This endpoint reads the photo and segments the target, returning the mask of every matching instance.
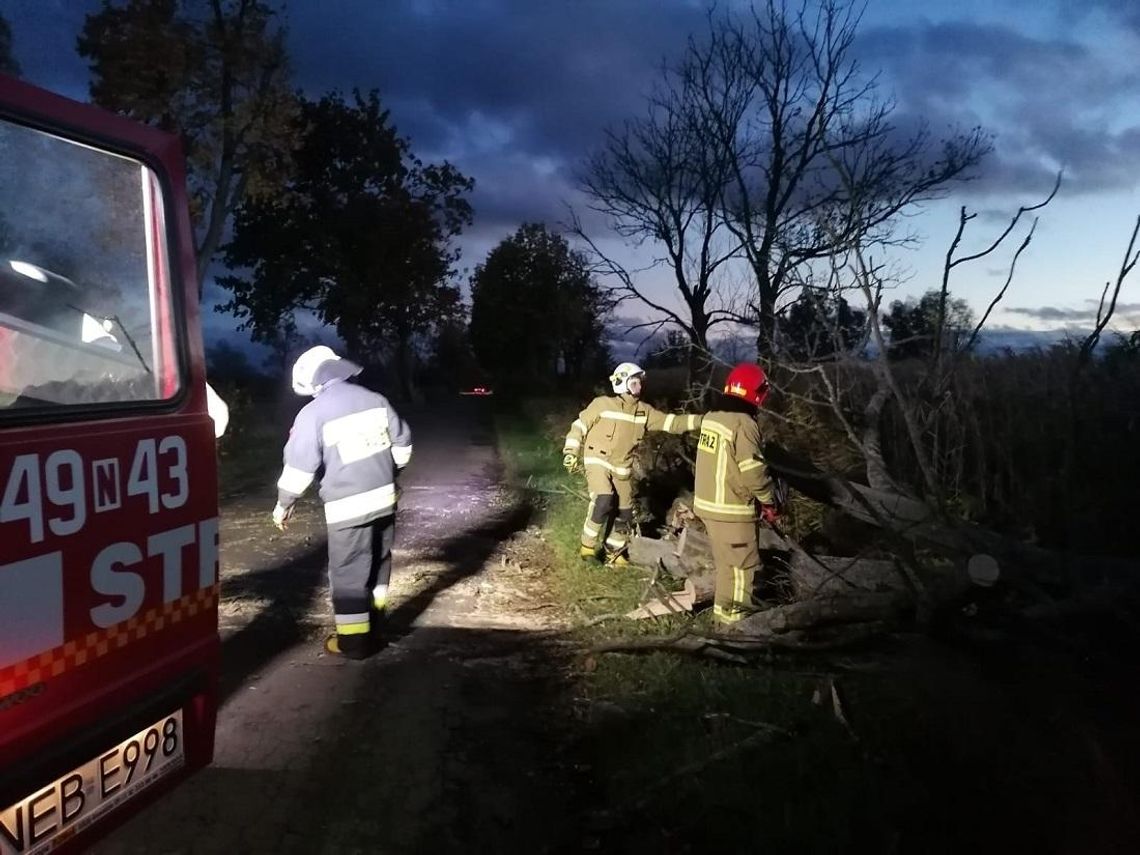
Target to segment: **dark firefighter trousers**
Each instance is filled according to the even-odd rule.
[[[600,543],[604,543],[606,554],[611,558],[624,554],[627,549],[633,516],[632,505],[632,482],[627,479],[620,479],[608,470],[596,464],[586,464],[585,471],[590,500],[581,535],[581,544],[584,549],[597,549]]]
[[[370,635],[380,617],[373,603],[373,589],[379,585],[387,586],[390,578],[392,561],[391,552],[394,538],[395,514],[358,526],[328,529],[328,571],[339,649],[347,658],[362,658],[370,653]]]

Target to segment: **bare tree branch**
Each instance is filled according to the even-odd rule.
[[[1096,347],[1102,334],[1115,312],[1117,301],[1123,282],[1140,258],[1140,251],[1134,251],[1140,228],[1140,216],[1138,216],[1120,267],[1115,285],[1106,284],[1099,303],[1095,328],[1082,343],[1078,356],[1077,370],[1088,361]],[[1107,298],[1110,287],[1112,291],[1111,297]]]
[[[996,251],[1014,229],[1024,214],[1045,208],[1056,195],[1061,185],[1063,173],[1059,170],[1052,189],[1045,199],[1034,205],[1020,206],[1006,227],[987,248],[970,255],[954,258],[954,253],[960,244],[967,222],[975,218],[976,214],[968,214],[964,205],[960,209],[958,229],[947,250],[941,283],[938,320],[936,326],[932,364],[936,365],[940,362],[944,336],[947,304],[949,297],[949,282],[951,271],[959,265],[982,258]],[[1003,297],[1013,277],[1014,268],[1021,253],[1029,244],[1037,223],[1036,217],[1029,233],[1014,255],[1006,282],[996,298],[992,302],[971,336],[966,351],[972,346],[992,310]]]

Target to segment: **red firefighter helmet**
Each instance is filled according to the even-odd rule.
[[[766,374],[760,366],[754,363],[739,363],[729,373],[723,390],[724,394],[740,398],[758,407],[762,406],[769,393],[769,386]]]

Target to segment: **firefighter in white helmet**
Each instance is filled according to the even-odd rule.
[[[284,450],[284,467],[278,483],[278,501],[273,513],[273,523],[283,529],[291,516],[296,502],[323,468],[320,490],[328,532],[328,570],[337,632],[326,641],[327,650],[352,658],[364,658],[371,651],[370,634],[386,606],[397,497],[396,474],[411,461],[412,447],[411,431],[385,397],[350,381],[362,371],[360,366],[335,354],[329,347],[319,346],[302,353],[293,367],[293,392],[314,397],[297,415]]]
[[[607,563],[619,565],[629,563],[626,554],[632,519],[632,469],[635,450],[647,431],[664,431],[676,434],[697,430],[701,415],[664,413],[640,400],[645,371],[636,364],[624,362],[616,367],[609,378],[614,394],[596,397],[579,415],[566,436],[563,449],[563,465],[572,473],[583,463],[590,499],[582,531],[580,552],[583,558],[596,558],[603,543]]]

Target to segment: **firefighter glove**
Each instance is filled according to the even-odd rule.
[[[776,505],[768,504],[761,504],[760,509],[761,518],[767,523],[772,524],[776,523],[780,518],[780,514]]]
[[[294,505],[287,508],[283,507],[279,502],[274,507],[272,514],[272,520],[274,525],[280,530],[284,531],[294,512]]]
[[[569,473],[573,474],[579,470],[579,459],[576,454],[566,453],[563,458],[563,465]]]

